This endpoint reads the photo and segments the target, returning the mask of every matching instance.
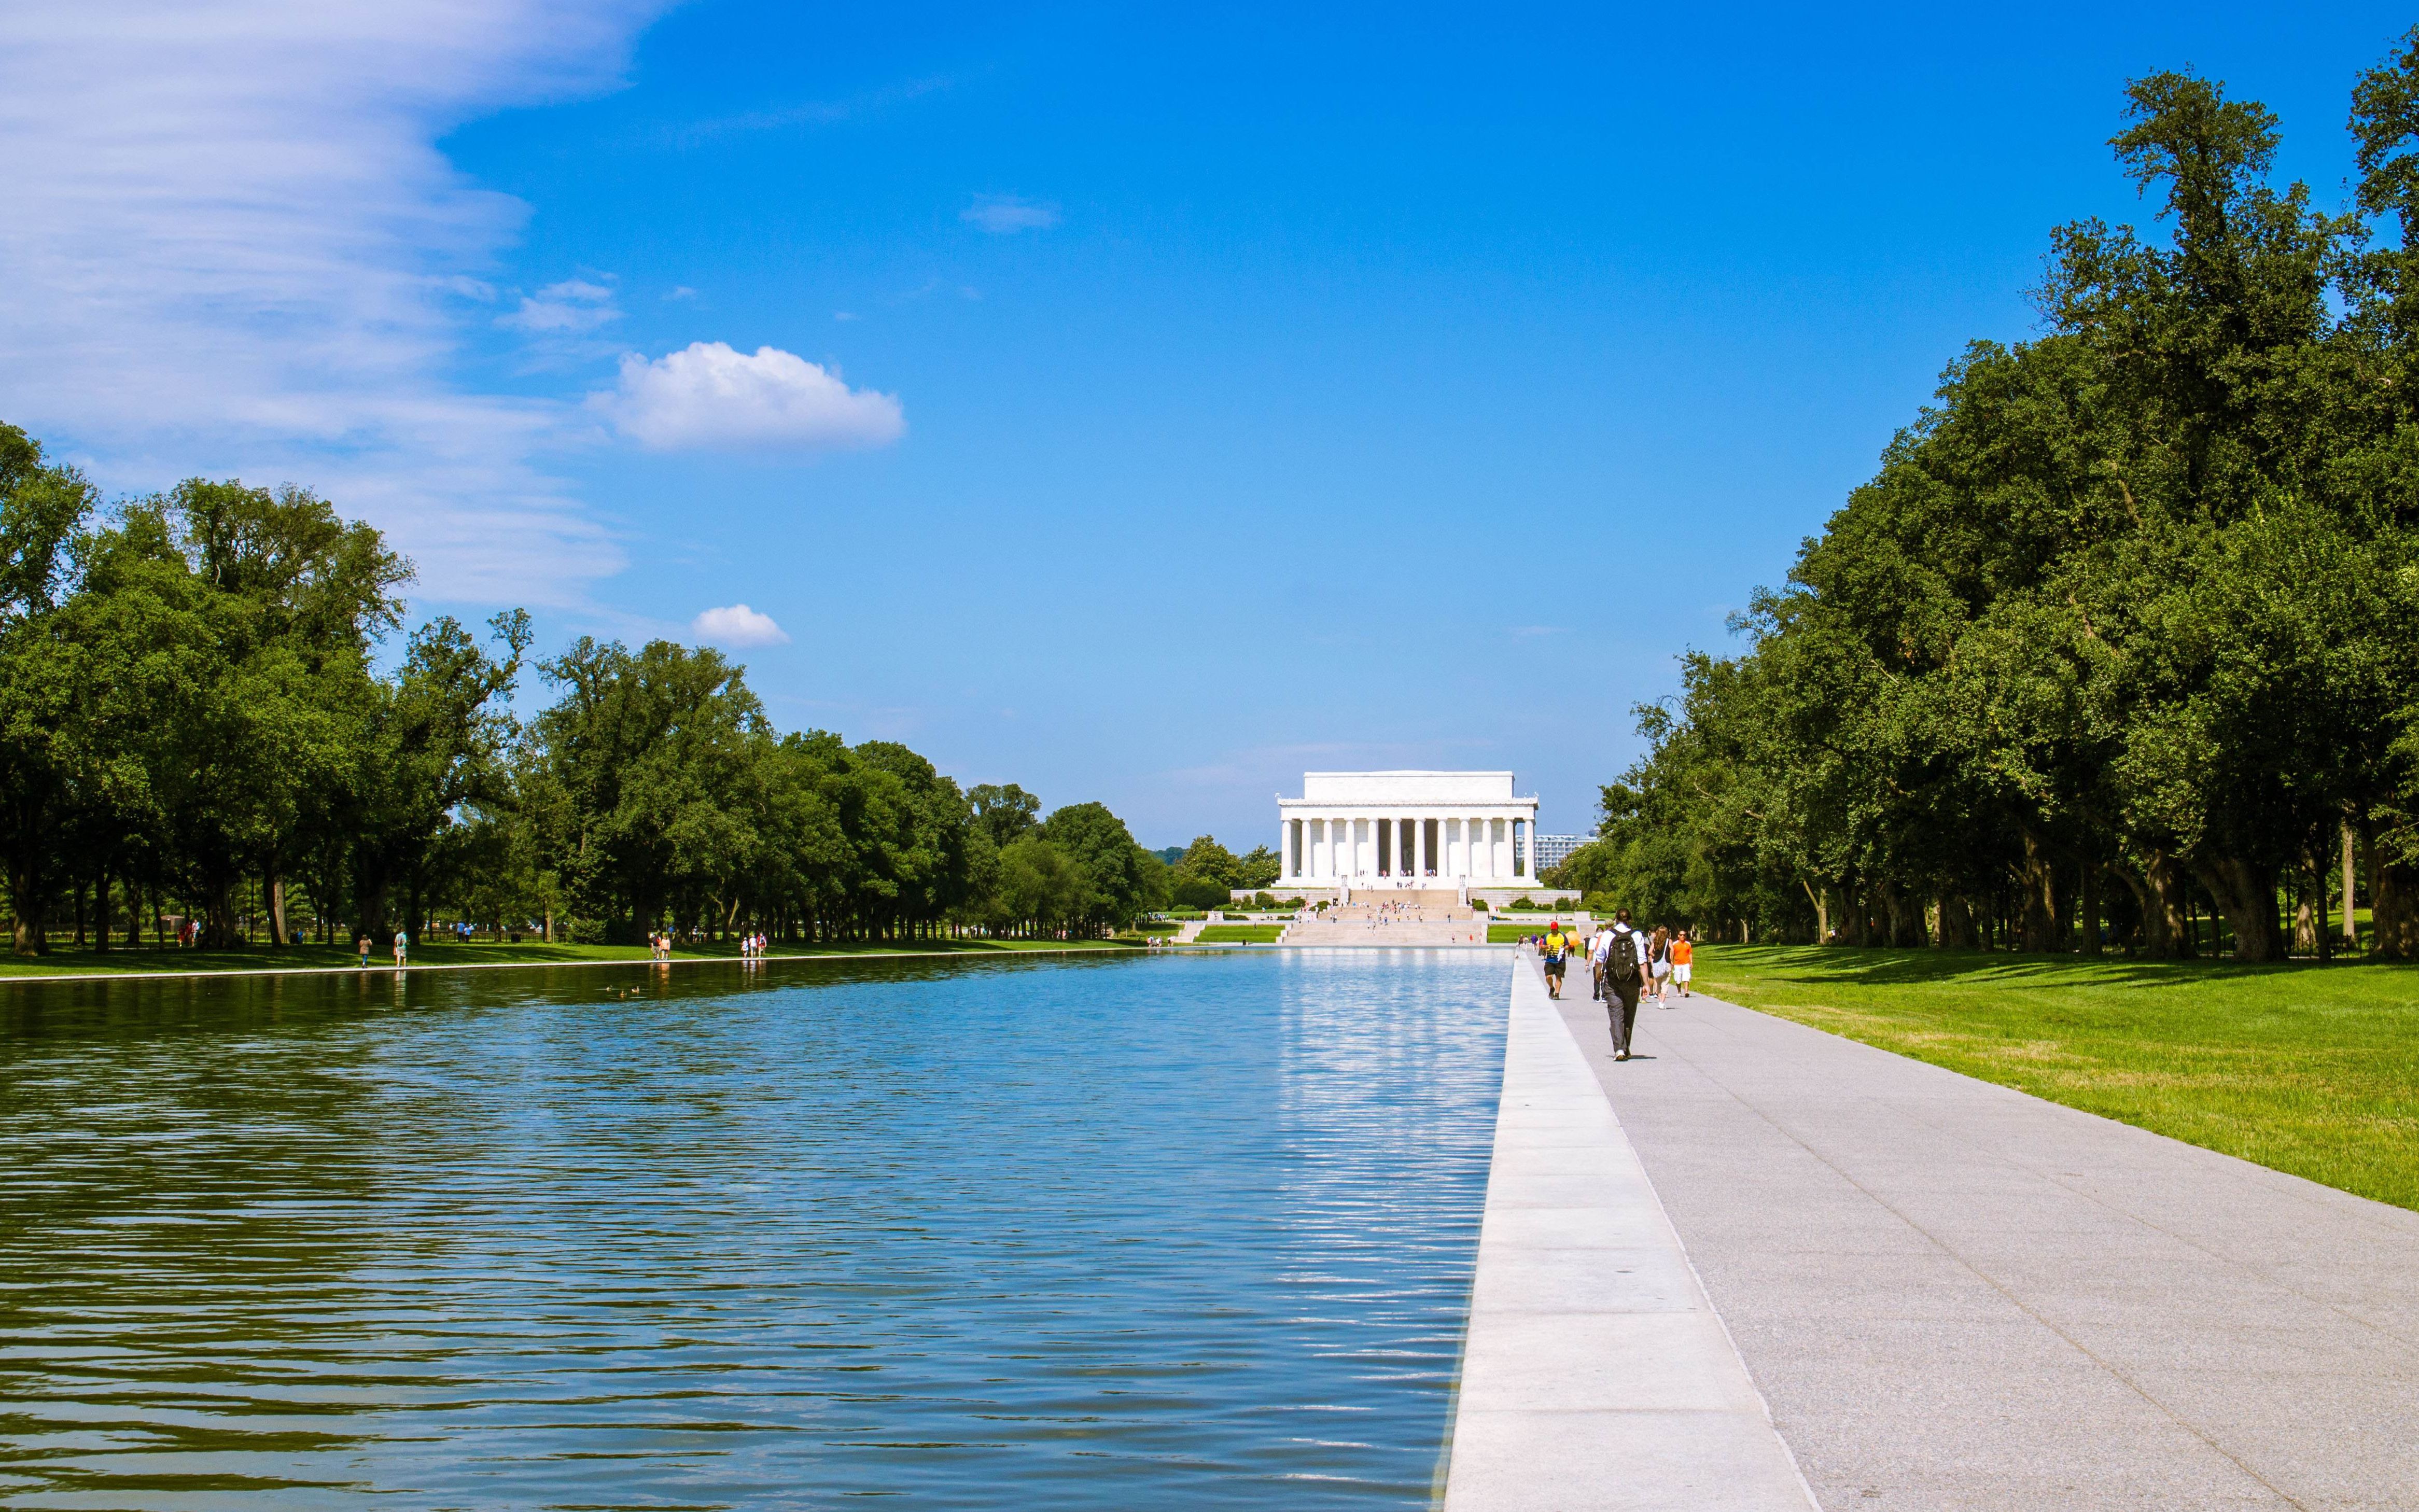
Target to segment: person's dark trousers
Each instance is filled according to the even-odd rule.
[[[1633,978],[1626,980],[1608,972],[1605,981],[1611,995],[1607,1004],[1613,1047],[1617,1054],[1628,1054],[1642,982],[1641,979]]]

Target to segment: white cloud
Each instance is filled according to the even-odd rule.
[[[1028,201],[1013,195],[993,194],[976,194],[967,208],[961,212],[961,219],[989,233],[1003,235],[1032,229],[1046,229],[1058,225],[1062,217],[1055,204]]]
[[[733,648],[789,643],[791,637],[769,616],[754,610],[744,603],[702,610],[692,623],[690,629],[698,643]]]
[[[593,331],[622,317],[622,313],[614,304],[614,291],[609,286],[576,278],[542,287],[534,297],[523,297],[517,310],[497,318],[496,325],[537,334],[574,334]]]
[[[451,377],[473,314],[462,301],[492,300],[496,257],[518,231],[526,207],[463,179],[433,146],[453,126],[493,110],[587,94],[616,83],[630,39],[663,0],[390,0],[375,5],[282,0],[80,0],[80,4],[0,6],[0,151],[10,164],[0,245],[0,415],[44,436],[114,488],[150,488],[193,473],[308,483],[382,528],[422,565],[424,590],[438,597],[544,604],[580,602],[584,583],[621,568],[622,551],[538,459],[565,438],[566,407],[476,392]],[[539,296],[591,316],[607,306],[564,285]]]
[[[635,352],[623,357],[618,389],[592,395],[590,402],[625,435],[652,449],[777,447],[836,448],[879,445],[894,440],[905,430],[901,404],[894,395],[849,388],[836,371],[766,345],[748,356],[721,342],[699,343],[652,361]]]

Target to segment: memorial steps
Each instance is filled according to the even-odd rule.
[[[1429,907],[1353,903],[1332,908],[1290,926],[1279,943],[1288,947],[1392,948],[1486,944],[1487,922],[1471,909],[1455,904],[1447,892],[1443,905]]]

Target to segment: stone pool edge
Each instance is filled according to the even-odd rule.
[[[1441,1502],[1446,1512],[1618,1512],[1720,1506],[1727,1512],[1820,1512],[1618,1120],[1530,958],[1513,963],[1502,1092]]]
[[[1035,957],[1163,954],[1167,948],[1151,949],[1140,946],[1101,945],[1095,946],[983,950],[917,950],[797,953],[747,958],[733,956],[676,957],[665,962],[639,959],[438,963],[396,966],[390,962],[366,966],[275,966],[151,971],[99,971],[13,975],[0,974],[0,987],[15,984],[209,979],[314,975],[357,977],[377,974],[415,974],[463,971],[590,967],[746,965],[779,963],[914,959],[995,960]],[[1204,949],[1232,949],[1214,945]]]

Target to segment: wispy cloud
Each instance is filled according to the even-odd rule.
[[[726,344],[701,342],[652,361],[636,352],[624,357],[617,390],[593,394],[589,403],[626,436],[654,450],[762,448],[833,449],[887,444],[905,432],[902,409],[895,395],[849,388],[837,372],[770,346],[744,355]]]
[[[675,146],[694,147],[725,135],[840,123],[951,87],[955,80],[948,75],[933,75],[866,92],[839,100],[803,102],[704,120],[677,129],[670,137]]]
[[[432,145],[456,123],[494,109],[592,92],[616,83],[631,39],[663,0],[392,0],[380,5],[296,5],[287,0],[91,0],[76,5],[0,7],[0,147],[11,166],[0,234],[0,412],[85,460],[104,486],[142,489],[196,472],[310,483],[381,527],[422,565],[424,590],[440,598],[578,603],[587,582],[622,567],[622,552],[540,460],[562,437],[568,407],[470,391],[450,376],[468,330],[489,320],[494,261],[523,223],[523,205],[464,180]],[[609,306],[556,285],[505,316],[541,322],[549,298],[577,324]]]
[[[1056,204],[1033,201],[1009,194],[977,194],[960,215],[960,219],[994,235],[1007,235],[1027,230],[1048,229],[1060,224],[1062,216]]]
[[[576,278],[542,287],[535,296],[523,296],[516,310],[497,318],[498,326],[535,334],[573,334],[592,332],[622,317],[623,312],[615,306],[612,287]]]

